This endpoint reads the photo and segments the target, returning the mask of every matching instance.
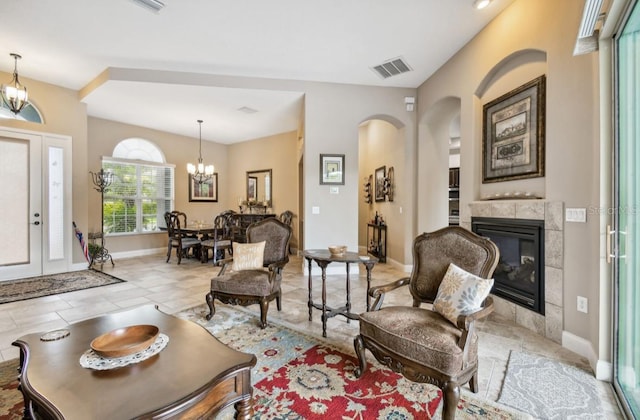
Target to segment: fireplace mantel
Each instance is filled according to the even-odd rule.
[[[494,303],[496,312],[527,328],[556,342],[561,343],[563,327],[563,321],[564,239],[564,226],[563,222],[564,202],[536,199],[499,200],[477,201],[469,203],[468,211],[462,212],[460,225],[471,230],[471,217],[485,217],[544,220],[545,232],[544,246],[545,262],[545,316],[495,296]]]

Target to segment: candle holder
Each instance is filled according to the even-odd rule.
[[[115,265],[112,257],[105,247],[104,228],[104,193],[112,183],[113,177],[113,173],[100,168],[100,171],[94,173],[90,171],[95,190],[101,193],[101,231],[98,233],[89,234],[89,239],[95,240],[100,238],[100,243],[99,248],[95,246],[94,250],[90,255],[89,269],[96,263],[99,263],[102,270],[103,264],[107,261],[111,261],[113,267]]]

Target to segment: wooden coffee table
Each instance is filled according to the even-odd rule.
[[[171,418],[192,419],[211,418],[224,407],[235,404],[238,419],[249,419],[253,413],[250,371],[257,361],[254,355],[238,352],[220,342],[201,326],[161,312],[151,305],[79,322],[68,327],[70,336],[54,341],[41,341],[42,333],[25,335],[12,344],[20,348],[20,387],[25,401],[25,418],[66,419],[126,419],[137,418],[161,419]],[[157,325],[161,333],[169,336],[169,342],[161,352],[142,362],[110,370],[94,370],[81,367],[79,360],[95,337],[115,329],[138,324]]]

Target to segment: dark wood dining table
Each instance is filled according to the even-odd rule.
[[[350,267],[352,263],[360,263],[364,265],[366,270],[367,291],[366,296],[366,308],[368,312],[370,308],[370,298],[369,293],[371,278],[371,270],[378,261],[377,258],[369,256],[362,256],[355,252],[346,252],[341,255],[337,255],[331,254],[328,250],[316,249],[305,250],[303,254],[308,263],[308,298],[309,320],[312,321],[312,309],[314,308],[322,310],[322,321],[323,337],[327,337],[326,330],[326,325],[328,319],[337,315],[341,315],[347,318],[347,322],[359,319],[359,315],[351,313]],[[346,304],[340,307],[332,308],[327,305],[326,296],[326,267],[333,262],[342,263],[346,264]],[[314,303],[312,297],[312,262],[314,262],[322,269],[322,304]]]

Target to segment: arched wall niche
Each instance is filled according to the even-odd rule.
[[[545,177],[482,184],[482,168],[483,108],[485,104],[542,75],[547,74],[547,52],[535,49],[525,49],[513,53],[496,63],[480,82],[475,92],[477,98],[475,110],[476,114],[476,120],[480,122],[474,129],[474,136],[478,141],[478,147],[474,147],[474,160],[479,163],[478,167],[480,172],[474,178],[476,185],[474,199],[481,200],[496,194],[515,193],[529,193],[542,198],[546,196]]]
[[[420,160],[418,164],[418,191],[417,195],[418,217],[418,232],[429,232],[448,225],[448,180],[449,158],[449,145],[451,137],[451,129],[461,112],[461,98],[450,96],[435,102],[430,108],[426,110],[419,124],[419,134],[418,147]]]
[[[406,156],[405,149],[405,125],[395,117],[387,115],[372,115],[361,122],[358,128],[359,147],[358,177],[359,181],[358,192],[358,241],[360,252],[366,253],[367,247],[367,223],[374,218],[376,212],[383,217],[388,227],[387,246],[387,263],[392,261],[404,264],[407,234],[405,227],[409,224],[404,213],[398,210],[413,192],[406,189],[410,183],[404,182],[406,176],[405,165]],[[375,170],[384,166],[387,172],[390,167],[394,167],[394,195],[392,202],[386,196],[384,201],[376,201],[372,190],[371,203],[366,203],[365,198],[365,184],[370,175],[375,176]]]

